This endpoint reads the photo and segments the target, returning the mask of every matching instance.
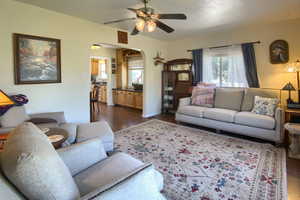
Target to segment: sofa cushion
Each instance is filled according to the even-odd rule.
[[[245,93],[243,101],[241,110],[244,111],[251,111],[253,108],[254,104],[254,100],[255,96],[259,96],[269,98],[280,98],[280,90],[265,89],[255,88],[247,88],[246,90],[245,88]]]
[[[110,157],[79,173],[78,175],[74,176],[76,182],[80,192],[82,196],[98,188],[115,181],[133,171],[144,164],[140,161],[124,153],[117,153]]]
[[[267,129],[274,129],[275,127],[275,120],[274,118],[269,116],[256,114],[251,112],[240,112],[236,114],[235,119],[235,123],[252,127],[262,128]]]
[[[29,120],[29,116],[26,113],[25,107],[23,106],[15,106],[11,108],[10,108],[4,115],[0,117],[0,125],[3,127],[15,127],[19,125],[28,120]]]
[[[244,90],[243,89],[225,88],[217,88],[215,94],[215,100],[214,107],[216,108],[220,108],[232,110],[239,111],[241,110],[241,106],[244,94]]]
[[[238,112],[236,111],[226,109],[214,108],[209,108],[204,111],[204,118],[206,118],[220,121],[229,122],[231,123],[234,122],[235,114]]]
[[[181,114],[197,117],[201,117],[202,119],[205,110],[208,108],[204,107],[192,105],[189,105],[187,106],[181,106],[179,107],[177,112]]]
[[[29,199],[41,199],[46,200],[59,199],[63,200],[76,199],[79,197],[79,191],[68,169],[55,150],[45,134],[37,127],[31,123],[25,122],[16,128],[10,135],[1,156],[1,166],[5,175],[18,189],[21,192]]]

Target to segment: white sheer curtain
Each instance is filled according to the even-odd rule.
[[[214,83],[219,86],[219,80],[214,78],[213,71],[213,60],[214,52],[210,49],[203,49],[203,82],[212,83]]]
[[[203,49],[203,82],[215,83],[218,87],[248,87],[248,83],[246,77],[245,65],[242,50],[241,45],[236,45],[228,47],[209,49]]]
[[[248,87],[248,83],[246,77],[246,73],[244,60],[243,56],[242,49],[241,45],[235,45],[228,48],[228,54],[229,68],[228,79],[230,83],[230,86],[228,87]]]

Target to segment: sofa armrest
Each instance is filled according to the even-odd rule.
[[[79,143],[57,150],[57,152],[71,172],[72,176],[75,175],[83,170],[84,170],[98,162],[106,158],[107,156],[102,143],[100,139],[96,138],[94,139],[88,140],[84,142]]]
[[[47,113],[42,113],[30,114],[29,117],[32,118],[47,118],[56,120],[58,124],[64,123],[66,122],[64,114],[64,112],[51,112]]]
[[[284,110],[280,107],[277,107],[275,112],[275,116],[276,126],[275,128],[277,140],[278,142],[276,143],[282,143],[284,140],[285,134],[284,130],[285,114]]]
[[[155,172],[156,172],[152,165],[153,164],[145,164],[125,176],[117,178],[119,180],[112,180],[112,182],[104,186],[99,188],[92,192],[80,198],[80,200],[122,200],[126,199],[135,200],[165,200],[165,198],[160,192],[161,188],[157,185]]]
[[[191,103],[191,97],[187,97],[185,98],[181,98],[179,101],[179,107],[182,106],[190,105]]]

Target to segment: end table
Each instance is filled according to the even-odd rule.
[[[290,142],[289,150],[288,154],[290,158],[293,158],[300,159],[300,124],[298,124],[288,123],[284,126],[287,131],[288,129]]]

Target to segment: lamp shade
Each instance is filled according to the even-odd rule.
[[[286,84],[282,89],[282,90],[291,91],[295,91],[296,90],[293,85],[289,82],[289,83]]]
[[[4,92],[0,90],[0,106],[4,106],[13,105],[15,104],[14,101],[11,100]]]

